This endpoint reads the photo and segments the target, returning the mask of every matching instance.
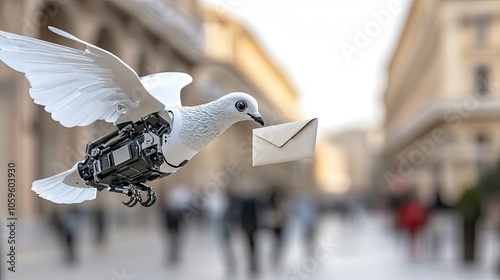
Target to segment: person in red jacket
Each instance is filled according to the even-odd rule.
[[[416,255],[416,239],[418,234],[421,230],[425,224],[427,219],[427,208],[420,203],[415,193],[411,192],[406,198],[400,205],[398,209],[398,222],[403,231],[407,232],[409,237],[410,244],[410,254],[413,259]]]

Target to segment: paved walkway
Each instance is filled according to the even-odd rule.
[[[191,225],[184,235],[182,258],[180,264],[176,266],[168,265],[165,256],[166,243],[159,228],[153,226],[116,228],[110,233],[109,241],[104,247],[98,248],[91,241],[87,232],[80,240],[77,264],[72,266],[65,265],[58,245],[52,233],[38,224],[25,223],[20,225],[18,240],[20,244],[18,252],[18,273],[7,273],[7,280],[56,279],[91,280],[190,279],[202,280],[237,279],[258,279],[269,280],[280,279],[295,280],[322,279],[419,280],[460,280],[464,279],[479,280],[500,279],[494,272],[499,253],[498,239],[494,232],[486,231],[482,233],[480,263],[467,268],[462,266],[456,252],[456,235],[448,234],[441,243],[440,252],[437,257],[431,257],[430,246],[420,245],[419,257],[411,262],[406,251],[404,238],[396,236],[389,231],[387,220],[382,217],[373,215],[360,217],[357,222],[346,223],[335,217],[330,216],[323,219],[309,255],[305,256],[297,224],[292,224],[293,229],[287,233],[287,244],[281,266],[274,265],[270,257],[271,253],[272,237],[270,233],[263,230],[259,235],[260,260],[261,272],[258,276],[249,277],[246,273],[245,251],[244,242],[238,233],[233,241],[236,263],[234,274],[228,274],[224,265],[221,243],[211,226]],[[449,221],[443,221],[449,231],[453,232],[453,224]]]

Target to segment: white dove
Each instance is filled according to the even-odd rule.
[[[71,169],[60,174],[33,182],[32,188],[39,196],[56,203],[78,203],[95,198],[97,190],[106,190],[127,195],[131,199],[123,204],[130,207],[139,202],[144,206],[151,206],[156,200],[156,193],[143,182],[161,178],[175,172],[184,165],[203,148],[236,122],[253,119],[264,126],[256,100],[248,94],[239,92],[230,93],[212,102],[192,107],[181,106],[180,90],[193,81],[192,77],[185,73],[171,72],[154,74],[140,78],[131,68],[113,54],[54,27],[48,27],[52,32],[85,45],[84,51],[36,39],[0,31],[0,60],[15,70],[24,73],[31,86],[29,92],[35,103],[44,106],[54,119],[66,127],[85,126],[99,120],[113,122],[118,129],[88,144],[84,161],[78,163]],[[141,191],[147,192],[148,200],[142,201]]]

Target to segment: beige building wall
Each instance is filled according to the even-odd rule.
[[[343,152],[344,156],[340,158],[344,160],[346,174],[348,183],[346,187],[346,193],[349,195],[362,196],[370,194],[375,189],[374,176],[378,166],[378,157],[383,139],[383,132],[373,129],[348,130],[336,133],[327,137],[328,141],[333,145],[340,148]]]
[[[345,195],[350,191],[352,183],[350,173],[349,158],[345,151],[342,147],[335,144],[330,141],[321,141],[318,143],[317,150],[322,151],[316,155],[317,166],[316,171],[316,175],[320,189],[326,194],[331,194],[337,197]]]
[[[198,70],[202,77],[197,84],[202,97],[209,99],[218,97],[225,93],[233,91],[244,91],[252,94],[259,102],[259,110],[263,116],[266,126],[299,120],[304,118],[298,107],[298,97],[296,91],[281,70],[265,52],[253,36],[243,25],[226,14],[206,6],[203,10],[204,23],[206,38],[205,45],[207,60]],[[242,123],[233,127],[217,141],[213,145],[218,154],[224,155],[228,160],[221,160],[218,169],[223,169],[223,165],[232,160],[238,163],[242,168],[242,174],[251,175],[256,179],[255,190],[275,183],[283,185],[291,189],[305,189],[316,190],[316,184],[313,160],[305,160],[259,167],[251,167],[251,158],[252,128],[257,127],[252,123]],[[238,152],[236,154],[226,152],[229,150]]]
[[[266,99],[266,104],[272,105],[272,118],[271,122],[276,123],[284,119],[297,120],[304,118],[300,110],[297,102],[298,98],[296,90],[282,71],[265,52],[252,34],[244,26],[227,15],[217,10],[206,7],[204,11],[206,38],[205,46],[208,57],[222,64],[227,64],[232,66],[239,72],[238,74],[249,80],[255,88],[254,90],[261,93],[261,97]]]
[[[479,176],[498,161],[500,154],[500,136],[497,131],[500,127],[500,93],[497,86],[500,81],[500,10],[500,1],[464,1],[418,0],[413,2],[408,19],[388,70],[388,85],[384,95],[385,113],[386,117],[384,126],[386,140],[383,151],[386,165],[384,182],[388,190],[404,186],[415,186],[422,198],[431,201],[438,188],[449,202],[454,202],[463,189],[474,185]],[[393,175],[399,176],[398,180],[387,179]],[[402,166],[407,166],[407,173]]]

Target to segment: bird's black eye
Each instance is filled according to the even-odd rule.
[[[242,112],[247,109],[247,104],[244,100],[240,100],[236,102],[235,107],[236,107],[238,111]]]

